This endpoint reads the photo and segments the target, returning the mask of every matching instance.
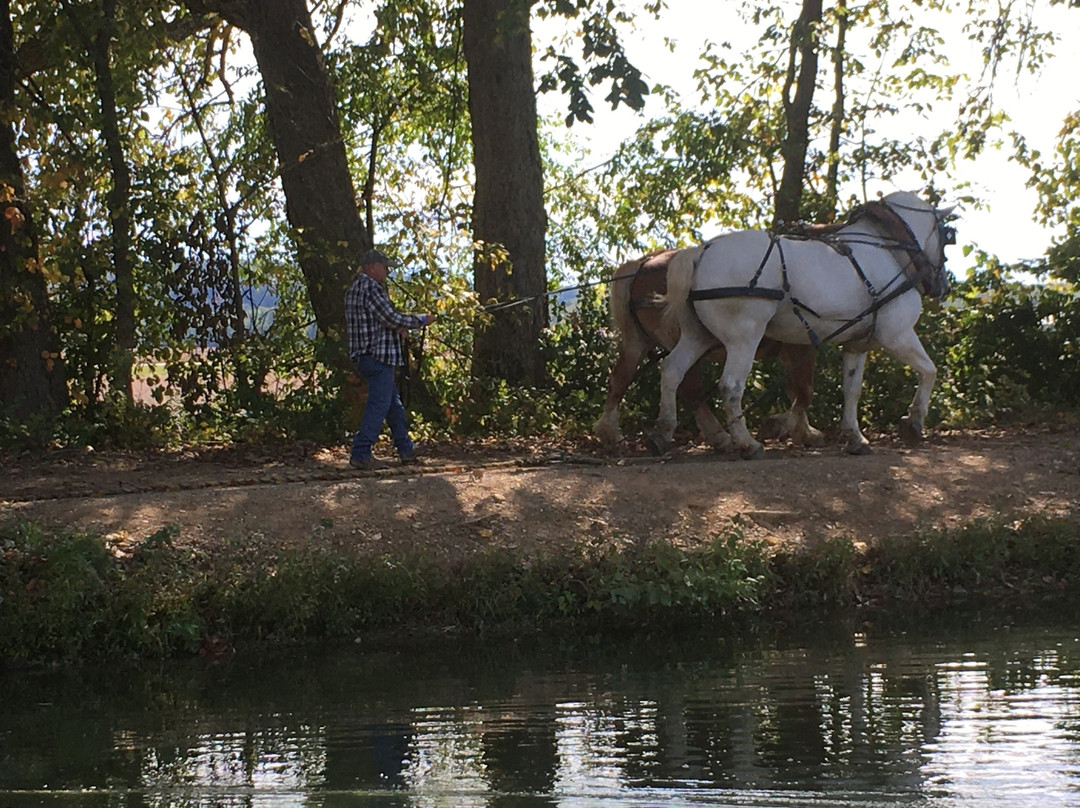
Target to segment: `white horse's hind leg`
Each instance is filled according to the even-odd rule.
[[[685,374],[676,395],[692,407],[697,425],[702,438],[717,451],[725,451],[730,448],[731,439],[709,406],[704,389],[704,381],[701,360]]]
[[[918,376],[918,385],[907,415],[901,419],[899,430],[902,440],[910,445],[922,441],[925,418],[928,411],[930,396],[936,380],[937,372],[936,367],[925,351],[915,332],[911,330],[905,334],[897,342],[884,346],[889,353],[912,368]]]
[[[661,389],[660,410],[655,431],[647,439],[648,448],[655,455],[665,454],[671,447],[677,421],[676,394],[678,387],[689,370],[711,346],[710,341],[702,334],[693,333],[696,329],[683,329],[681,338],[674,348],[660,363]]]
[[[727,345],[727,357],[721,379],[721,391],[728,421],[728,427],[735,448],[746,458],[753,458],[759,456],[763,446],[751,436],[746,426],[743,410],[743,402],[746,380],[751,370],[757,342]]]
[[[841,425],[841,431],[847,440],[846,451],[851,454],[871,454],[872,450],[867,440],[861,432],[858,422],[858,405],[860,397],[866,358],[866,352],[852,352],[845,350],[842,354],[842,369],[843,411]]]
[[[752,437],[747,428],[743,411],[743,399],[747,377],[751,371],[757,350],[769,322],[775,314],[777,306],[773,301],[746,298],[699,301],[695,306],[695,311],[704,327],[724,345],[727,354],[721,378],[720,386],[727,419],[727,426],[734,446],[744,457],[753,458],[761,453],[762,445]]]

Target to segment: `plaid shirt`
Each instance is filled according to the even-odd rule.
[[[378,361],[391,366],[404,365],[402,345],[397,332],[400,328],[414,329],[426,325],[423,316],[404,314],[397,311],[390,300],[385,288],[371,277],[361,272],[347,290],[345,297],[345,313],[350,356],[353,360],[362,355],[369,355]]]

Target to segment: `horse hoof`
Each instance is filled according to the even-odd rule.
[[[594,433],[604,447],[609,448],[616,446],[620,441],[621,443],[623,437],[621,433],[607,433],[596,431]]]
[[[759,445],[755,447],[748,447],[740,451],[741,458],[745,460],[757,460],[765,458],[765,449]]]
[[[657,433],[648,435],[645,441],[646,449],[654,456],[661,456],[665,454],[670,450],[672,443],[663,436]]]
[[[787,413],[769,415],[761,420],[756,438],[760,441],[767,440],[783,440],[789,438],[792,432]]]
[[[705,437],[705,441],[716,453],[723,453],[729,451],[732,445],[732,440],[729,434],[725,432],[719,432]]]
[[[899,426],[899,434],[901,439],[906,445],[911,446],[919,444],[923,439],[923,433],[921,427],[908,416],[904,416],[901,420]]]
[[[818,448],[825,446],[825,438],[823,433],[819,430],[811,427],[805,435],[798,441],[803,447]]]
[[[860,456],[872,455],[874,452],[869,443],[862,442],[864,443],[851,443],[846,448],[846,452],[851,455]]]
[[[593,423],[593,432],[600,440],[602,444],[608,447],[614,446],[622,440],[622,436],[621,432],[617,426],[613,426],[609,420],[602,418]]]

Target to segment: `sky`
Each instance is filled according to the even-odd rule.
[[[962,246],[973,245],[1009,263],[1040,257],[1050,245],[1053,233],[1034,221],[1036,194],[1025,186],[1028,174],[999,151],[989,151],[973,162],[960,166],[959,177],[974,184],[974,192],[984,197],[988,210],[958,207],[958,245],[949,252],[949,267],[960,275],[973,263],[963,257]],[[663,83],[679,89],[687,99],[693,97],[693,72],[706,41],[741,43],[751,44],[756,36],[737,15],[735,1],[669,0],[660,20],[643,17],[637,31],[623,36],[629,59],[644,72],[649,83]],[[1055,55],[1038,75],[1002,75],[995,86],[995,97],[1012,119],[1012,125],[1047,156],[1053,151],[1055,137],[1068,110],[1080,110],[1080,47],[1080,10],[1049,6],[1045,0],[1037,0],[1035,23],[1058,33]],[[658,102],[647,104],[643,113],[609,111],[600,94],[594,100],[596,124],[571,128],[572,136],[588,148],[597,164],[610,156],[619,143],[651,115],[661,114]],[[958,30],[950,39],[950,65],[976,75],[981,67],[979,53]],[[910,119],[892,125],[930,137],[947,126],[948,120]],[[540,114],[560,111],[563,101],[556,94],[540,95]],[[906,188],[901,181],[879,190],[918,190],[923,181],[914,177]],[[663,46],[664,37],[677,41],[675,55]],[[539,20],[534,43],[539,45],[545,23]],[[889,133],[901,138],[906,132],[894,131]],[[956,16],[957,27],[964,21]]]

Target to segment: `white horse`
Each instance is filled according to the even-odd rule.
[[[849,453],[862,454],[872,451],[858,426],[857,410],[867,350],[878,345],[916,371],[919,382],[907,416],[901,421],[901,437],[910,442],[919,441],[937,371],[913,330],[922,310],[921,294],[938,297],[949,291],[943,248],[954,240],[954,232],[946,223],[952,209],[937,210],[913,193],[897,192],[856,209],[843,226],[809,236],[777,236],[765,231],[739,231],[676,254],[669,267],[665,317],[675,319],[680,329],[680,341],[661,363],[661,405],[656,431],[650,438],[650,447],[659,454],[670,448],[675,426],[675,392],[685,373],[719,340],[728,352],[721,379],[721,392],[734,447],[749,458],[761,453],[761,445],[750,436],[743,419],[742,400],[757,346],[764,336],[785,343],[818,344],[829,340],[843,345],[843,428]]]

